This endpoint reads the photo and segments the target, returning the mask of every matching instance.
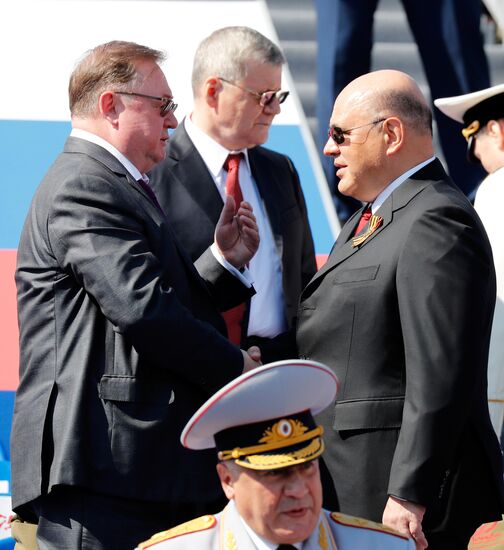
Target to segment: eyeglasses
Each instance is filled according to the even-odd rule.
[[[141,97],[156,100],[161,101],[160,112],[161,116],[165,116],[169,112],[174,112],[179,105],[170,98],[153,96],[140,93],[122,91],[118,91],[114,93],[121,95],[125,95]]]
[[[278,100],[279,104],[282,104],[287,98],[290,92],[281,90],[277,91],[267,91],[260,93],[241,86],[235,83],[225,79],[221,77],[218,77],[221,81],[231,85],[240,89],[254,96],[259,99],[259,103],[262,108],[271,104],[275,98]]]
[[[343,144],[345,140],[345,136],[350,135],[351,131],[372,125],[375,125],[386,120],[386,117],[360,126],[348,129],[343,129],[337,126],[333,126],[328,129],[328,136],[332,139],[339,145]]]

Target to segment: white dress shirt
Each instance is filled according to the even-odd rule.
[[[205,163],[223,200],[225,200],[225,188],[227,173],[223,167],[228,155],[232,153],[244,153],[244,161],[240,162],[239,173],[239,182],[244,200],[250,203],[253,209],[259,230],[260,240],[259,248],[249,264],[249,269],[256,293],[251,300],[248,330],[248,335],[254,335],[264,337],[273,337],[286,330],[287,326],[282,283],[282,264],[275,243],[270,223],[263,203],[252,175],[247,150],[235,151],[230,151],[223,147],[200,129],[187,116],[184,121],[186,131]]]

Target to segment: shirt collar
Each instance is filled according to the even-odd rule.
[[[116,158],[132,176],[135,180],[143,179],[147,184],[149,180],[145,174],[141,174],[139,170],[118,150],[114,146],[104,139],[97,135],[85,130],[77,128],[73,128],[70,135],[73,137],[79,138],[90,142],[100,146],[106,150]]]
[[[244,520],[236,509],[236,505],[232,499],[229,504],[234,507],[247,533],[253,542],[257,549],[262,550],[277,550],[278,545],[267,540],[260,536],[256,533],[252,529]],[[301,550],[303,543],[294,543],[293,545],[297,550]]]
[[[228,155],[232,153],[243,153],[246,163],[246,167],[249,173],[251,172],[247,149],[236,150],[230,151],[221,145],[197,126],[189,117],[185,117],[183,123],[188,135],[204,161],[208,169],[215,179],[222,169]]]
[[[434,155],[428,159],[416,165],[404,173],[389,184],[376,198],[371,205],[372,213],[375,214],[376,212],[385,201],[392,193],[396,189],[407,179],[413,174],[434,160],[435,160]]]

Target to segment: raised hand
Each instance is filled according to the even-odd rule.
[[[248,202],[243,201],[235,214],[235,204],[234,200],[231,196],[227,196],[225,203],[215,230],[215,241],[220,252],[225,259],[236,268],[240,269],[248,263],[258,249],[260,239],[256,220],[251,206]]]

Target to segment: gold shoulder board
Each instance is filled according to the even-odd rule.
[[[158,543],[180,536],[205,530],[209,529],[215,526],[217,522],[216,518],[211,515],[207,515],[194,519],[168,530],[153,535],[150,539],[142,543],[137,547],[141,550],[146,549]]]
[[[375,522],[361,518],[356,517],[334,512],[330,514],[331,519],[337,523],[348,526],[357,527],[381,532],[393,535],[408,540],[408,537],[405,536],[391,528],[380,523]]]

